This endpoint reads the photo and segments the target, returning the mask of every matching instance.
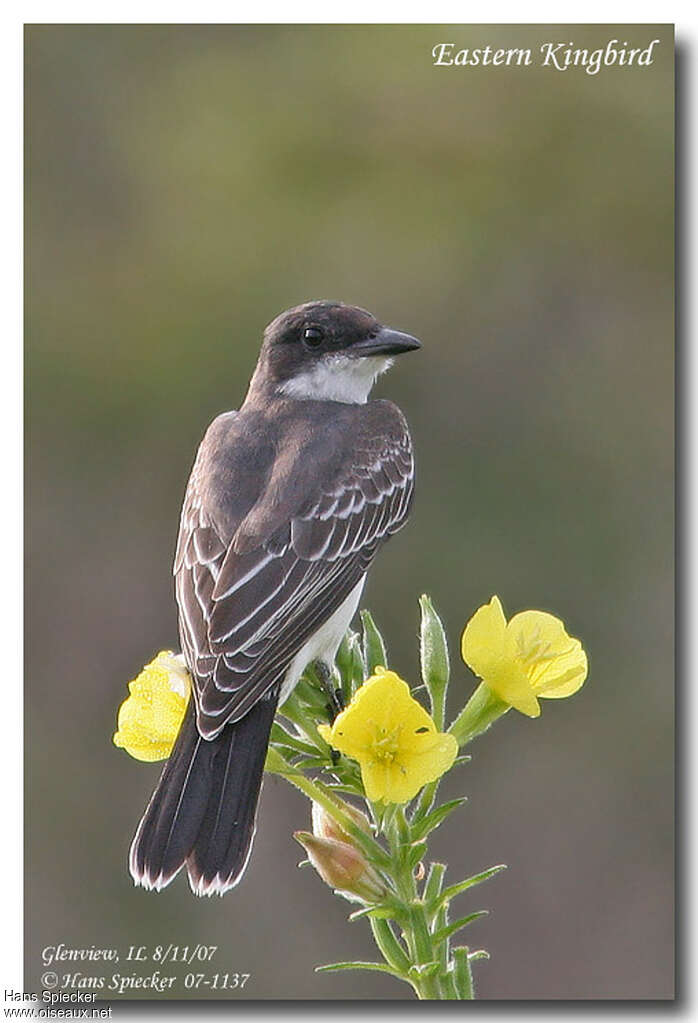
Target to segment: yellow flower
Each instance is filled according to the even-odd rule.
[[[451,735],[438,732],[429,714],[411,695],[408,685],[393,672],[377,666],[376,673],[359,688],[349,706],[339,714],[331,728],[326,725],[318,726],[320,733],[331,746],[359,762],[365,791],[369,800],[390,803],[406,803],[426,784],[438,778],[452,766],[458,751],[457,740]]]
[[[559,698],[570,696],[582,686],[587,676],[587,658],[580,641],[568,635],[561,620],[545,612],[531,610],[518,613],[507,624],[499,598],[494,595],[489,603],[480,607],[467,624],[462,637],[462,655],[464,660],[498,698],[530,717],[540,716],[538,697]]]
[[[126,750],[133,757],[142,761],[158,761],[169,757],[185,713],[191,689],[190,678],[181,657],[176,656],[170,651],[162,651],[147,665],[136,679],[129,683],[130,696],[121,704],[118,716],[118,729],[112,738],[115,745]]]

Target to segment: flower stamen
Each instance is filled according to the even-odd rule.
[[[458,744],[453,735],[438,732],[428,712],[411,696],[409,686],[393,672],[377,668],[376,673],[359,688],[351,703],[336,719],[332,727],[320,724],[319,731],[330,745],[359,762],[367,798],[372,802],[406,803],[427,783],[435,780],[451,767],[457,754]]]

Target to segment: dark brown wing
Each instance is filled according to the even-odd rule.
[[[236,540],[244,535],[245,521],[226,544],[201,498],[207,483],[200,465],[195,466],[185,497],[175,564],[176,592],[180,615],[180,634],[186,660],[194,676],[198,726],[202,736],[214,737],[228,721],[238,720],[268,691],[279,684],[293,658],[313,634],[335,612],[365,574],[379,546],[405,523],[413,490],[414,468],[411,440],[403,415],[391,403],[381,402],[379,421],[369,415],[333,473],[315,486],[314,493],[296,513],[253,548],[238,554]]]

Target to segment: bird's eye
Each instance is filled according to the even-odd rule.
[[[312,326],[304,329],[303,338],[306,344],[310,347],[318,347],[324,339],[324,332],[320,327]]]

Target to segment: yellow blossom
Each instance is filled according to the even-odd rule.
[[[169,757],[185,713],[191,689],[190,677],[181,657],[176,656],[170,651],[162,651],[143,670],[136,679],[129,683],[130,696],[120,706],[118,717],[118,729],[113,738],[114,745],[126,750],[133,757],[142,761],[158,761]]]
[[[540,713],[538,697],[559,698],[570,696],[582,686],[587,676],[587,658],[580,641],[569,636],[562,621],[549,613],[531,610],[518,613],[507,624],[499,597],[493,596],[489,603],[480,607],[467,624],[462,637],[462,655],[464,660],[498,698],[530,717],[537,717]]]
[[[437,779],[452,766],[458,751],[457,741],[452,735],[438,732],[429,714],[411,695],[408,685],[393,672],[377,666],[375,674],[359,688],[349,706],[336,718],[332,726],[318,725],[320,733],[331,746],[359,762],[365,791],[369,800],[390,803],[406,803],[427,783]]]

